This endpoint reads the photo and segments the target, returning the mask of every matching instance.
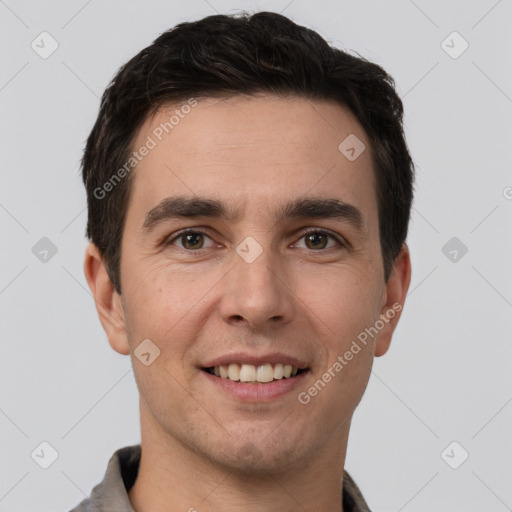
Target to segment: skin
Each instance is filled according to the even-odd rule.
[[[99,316],[113,350],[131,356],[140,399],[142,459],[137,480],[128,495],[137,512],[181,510],[216,511],[341,511],[343,470],[352,415],[366,388],[374,358],[387,353],[400,312],[306,405],[299,403],[297,395],[314,384],[361,333],[395,305],[404,303],[411,276],[410,255],[405,243],[396,259],[390,278],[385,283],[379,237],[377,204],[370,143],[362,127],[347,110],[333,102],[259,95],[251,98],[236,96],[224,100],[204,99],[136,166],[121,247],[121,297],[114,291],[98,249],[92,244],[86,249],[85,274],[96,301]],[[210,383],[198,366],[206,360],[239,351],[260,355],[278,350],[306,361],[310,370],[300,388],[268,402],[245,404]],[[168,220],[146,234],[141,230],[146,214],[164,198],[179,195],[214,198],[241,210],[237,223],[211,218]],[[282,203],[302,196],[340,199],[360,209],[365,225],[361,232],[344,219],[293,219],[277,223],[272,212]],[[149,117],[141,127],[133,146],[138,148],[159,124],[168,120],[176,105]],[[364,142],[366,149],[353,163],[340,153],[337,146],[351,132]],[[143,339],[150,339],[160,350],[160,357],[146,367],[132,353]],[[250,235],[264,250],[250,265],[236,253],[237,246]],[[327,230],[349,243],[339,247],[333,237],[310,242],[304,232],[309,229]],[[206,235],[189,243],[172,235],[185,228],[196,228]]]

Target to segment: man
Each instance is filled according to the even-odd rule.
[[[83,160],[83,176],[88,196],[88,246],[83,267],[112,349],[130,356],[140,396],[141,444],[117,450],[110,460],[104,479],[74,511],[160,512],[169,511],[368,511],[368,505],[344,467],[351,418],[367,386],[374,356],[386,354],[403,306],[412,273],[406,241],[413,190],[413,166],[402,131],[402,106],[391,77],[379,66],[331,47],[316,33],[274,13],[262,12],[253,15],[211,16],[193,23],[183,23],[165,33],[121,68],[103,96],[98,119],[88,139]]]

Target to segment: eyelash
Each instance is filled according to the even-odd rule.
[[[339,237],[328,231],[323,230],[319,229],[311,229],[301,234],[299,240],[311,234],[320,234],[325,235],[335,240],[340,248],[345,248],[349,245],[339,238]],[[166,246],[171,245],[177,240],[188,234],[198,234],[203,235],[211,239],[207,233],[198,229],[188,228],[178,232],[169,239],[164,245]],[[203,249],[191,250],[180,247],[177,248],[187,252],[195,253],[199,253],[208,249]],[[312,252],[324,252],[330,249],[334,249],[334,247],[329,247],[331,248],[326,248],[317,250],[311,249]]]

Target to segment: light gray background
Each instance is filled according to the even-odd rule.
[[[417,169],[417,189],[409,238],[414,272],[404,313],[388,354],[376,360],[367,392],[355,414],[345,465],[361,488],[371,508],[381,512],[512,511],[512,371],[512,287],[511,260],[512,179],[510,146],[512,133],[512,4],[511,0],[358,2],[290,0],[260,2],[213,0],[121,2],[0,0],[0,88],[1,150],[0,226],[2,235],[0,275],[0,433],[0,511],[65,511],[76,505],[102,479],[108,459],[117,448],[139,442],[138,395],[129,358],[112,351],[100,326],[82,270],[85,236],[85,194],[78,171],[83,145],[97,115],[100,95],[119,67],[164,31],[179,22],[242,9],[279,11],[318,31],[333,44],[350,49],[384,66],[394,77],[406,108],[406,134]],[[29,455],[45,440],[58,450],[58,460],[45,471]],[[42,59],[30,46],[41,31],[48,31],[60,46],[48,59]],[[469,48],[455,60],[440,45],[455,30],[469,43]],[[57,254],[43,264],[32,252],[33,245],[46,236],[59,248]],[[443,254],[442,247],[454,236],[467,246],[468,252],[455,263]],[[445,461],[457,461],[464,448],[470,457],[456,470]],[[444,456],[440,454],[454,440],[462,446]]]

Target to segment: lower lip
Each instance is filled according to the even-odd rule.
[[[229,394],[242,401],[253,402],[267,402],[280,397],[299,387],[310,370],[305,370],[300,374],[292,378],[285,378],[267,383],[258,383],[254,384],[231,381],[230,379],[217,377],[203,370],[200,370],[208,380]]]

